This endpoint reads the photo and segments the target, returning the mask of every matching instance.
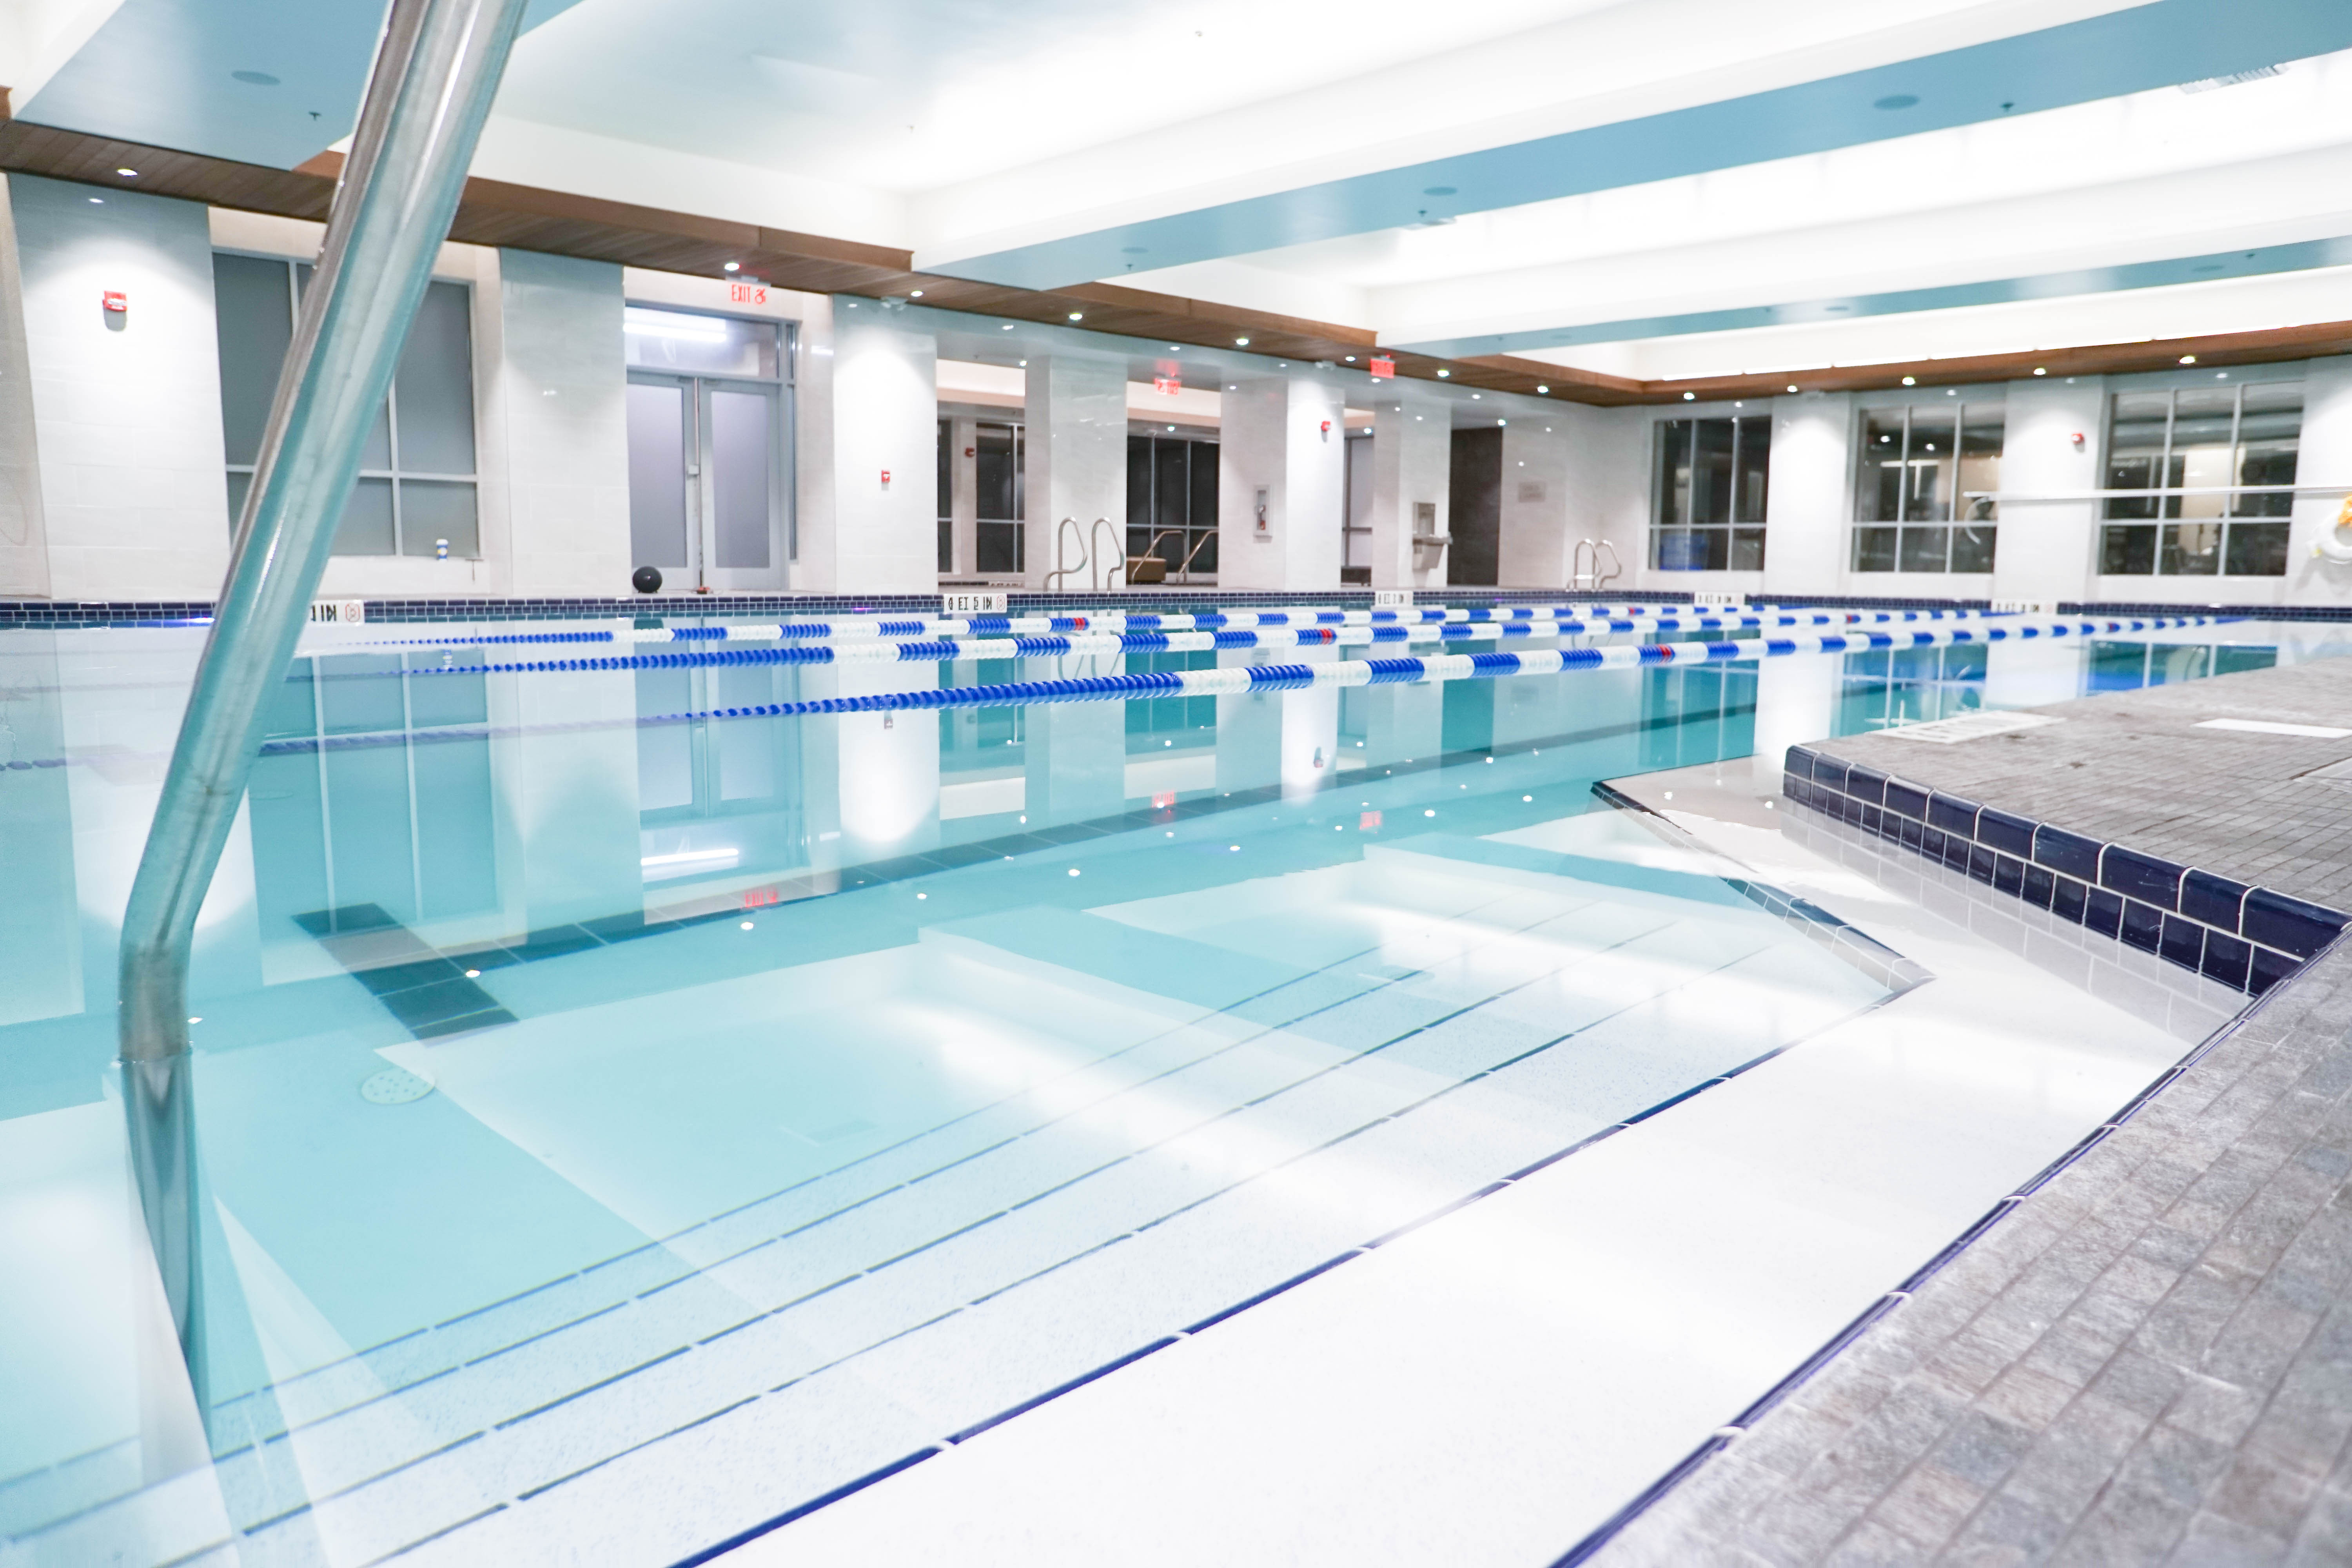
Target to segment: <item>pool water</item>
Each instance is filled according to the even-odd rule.
[[[2246,624],[2075,645],[1969,646],[1414,685],[772,717],[706,715],[836,696],[1251,662],[1250,650],[958,663],[482,672],[482,641],[504,624],[315,631],[271,710],[270,743],[200,924],[194,975],[209,1383],[200,1425],[163,1333],[125,1184],[111,999],[119,919],[203,633],[193,628],[0,633],[0,1535],[56,1560],[175,1561],[236,1542],[246,1561],[365,1563],[413,1547],[462,1558],[485,1521],[527,1505],[653,1513],[664,1561],[678,1561],[976,1433],[1349,1258],[1896,994],[1917,979],[1899,956],[1594,792],[1600,780],[1778,752],[1790,742],[2336,652],[2315,632]]]

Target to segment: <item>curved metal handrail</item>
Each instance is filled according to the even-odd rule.
[[[1602,589],[1622,577],[1622,559],[1610,541],[1604,538],[1594,541],[1594,578],[1593,586],[1596,591]],[[1606,551],[1612,566],[1605,574],[1600,568],[1601,552]]]
[[[1194,559],[1203,546],[1217,536],[1219,530],[1214,527],[1202,531],[1201,539],[1196,542],[1188,552],[1178,568],[1179,574],[1188,578]]]
[[[1054,549],[1055,569],[1046,574],[1043,585],[1045,591],[1054,591],[1056,580],[1066,578],[1078,570],[1089,570],[1090,549],[1086,536],[1073,518],[1065,516],[1056,525]],[[1064,530],[1077,531],[1081,545],[1080,557],[1076,565],[1066,564],[1063,550]]]
[[[1088,577],[1091,591],[1105,592],[1125,586],[1126,561],[1124,542],[1120,529],[1106,517],[1098,517],[1087,531]],[[1109,531],[1113,548],[1108,557],[1102,556],[1097,549],[1101,533]],[[1097,583],[1097,567],[1102,565],[1103,582]]]
[[[1597,554],[1593,541],[1588,538],[1580,538],[1574,542],[1571,553],[1571,565],[1569,586],[1570,591],[1583,591],[1597,585],[1598,572]],[[1583,564],[1589,552],[1594,556],[1593,571],[1587,572]]]
[[[199,1412],[208,1414],[187,978],[194,926],[237,813],[261,740],[267,698],[283,678],[325,567],[367,438],[448,226],[528,0],[394,0],[384,26],[317,266],[275,394],[228,570],[125,911],[121,942],[119,1030],[129,1144],[140,1202]]]

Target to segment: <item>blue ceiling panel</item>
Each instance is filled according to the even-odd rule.
[[[2352,47],[2352,0],[2152,0],[2151,4],[2015,37],[1794,86],[977,256],[916,253],[918,268],[944,275],[1034,289],[1048,289],[1717,170],[2042,110],[2234,73]]]
[[[1867,317],[2063,298],[2352,265],[2352,237],[2339,237],[2219,253],[1951,285],[1581,324],[1574,326],[1383,345],[1441,357],[1460,358],[1531,352],[1593,343],[1797,324],[1832,322]]]
[[[272,167],[291,168],[350,134],[388,7],[382,0],[124,0],[85,46],[29,99],[16,105],[16,118],[52,127]],[[570,7],[577,0],[533,0],[524,21],[527,29]]]

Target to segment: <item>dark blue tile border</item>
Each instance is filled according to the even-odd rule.
[[[2077,924],[2239,989],[2260,995],[2334,941],[2348,921],[2346,913],[1951,795],[1800,745],[1786,752],[1783,789],[1790,801],[1862,828]]]

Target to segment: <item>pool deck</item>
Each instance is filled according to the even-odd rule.
[[[2352,1560],[2352,938],[2344,939],[2264,995],[2093,1145],[1794,1392],[1588,1559],[1609,1568],[1650,1564],[2338,1563]],[[1943,745],[1877,734],[1823,743],[1815,749],[2068,829],[2342,908],[2352,889],[2352,780],[2313,776],[2352,757],[2352,739],[2199,728],[2212,717],[2341,730],[2352,725],[2352,661],[2324,662],[2059,703],[2035,711],[2063,721]]]

